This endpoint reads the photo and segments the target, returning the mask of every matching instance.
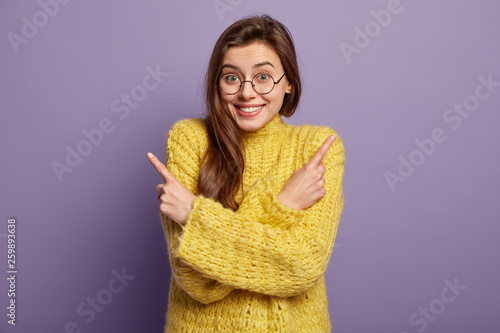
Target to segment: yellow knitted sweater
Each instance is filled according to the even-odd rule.
[[[160,214],[167,241],[172,274],[165,329],[167,333],[222,332],[309,332],[313,333],[330,332],[331,328],[324,277],[324,273],[331,255],[344,202],[342,191],[345,158],[342,140],[330,127],[308,125],[296,126],[285,123],[279,114],[260,129],[252,132],[244,132],[245,164],[242,189],[245,193],[243,200],[241,190],[236,198],[240,205],[236,213],[217,202],[200,194],[194,199],[185,227]],[[177,121],[168,133],[166,148],[166,163],[168,171],[195,195],[200,163],[208,146],[206,127],[200,117]],[[335,141],[322,161],[326,168],[325,183],[326,194],[312,206],[304,210],[292,209],[278,202],[277,196],[290,176],[310,159],[330,134],[335,134]]]

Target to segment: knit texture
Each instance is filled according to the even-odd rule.
[[[243,133],[245,152],[245,166],[243,184],[236,199],[240,205],[236,212],[223,207],[220,203],[201,194],[194,199],[185,227],[160,214],[165,233],[172,272],[165,329],[167,333],[219,332],[305,332],[318,333],[331,331],[324,276],[332,251],[344,203],[342,188],[345,158],[343,142],[334,130],[326,126],[303,125],[296,126],[285,123],[279,114],[257,131]],[[166,146],[166,163],[168,171],[195,195],[200,164],[208,146],[207,132],[202,118],[191,118],[177,121],[169,131]],[[318,202],[304,210],[290,208],[280,203],[276,196],[294,172],[308,162],[328,136],[333,134],[337,137],[322,161],[326,168],[324,186],[327,192]]]

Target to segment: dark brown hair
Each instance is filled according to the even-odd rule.
[[[198,193],[214,199],[225,207],[236,211],[240,205],[235,199],[243,179],[244,161],[244,149],[240,134],[240,130],[229,111],[221,104],[218,86],[216,82],[221,72],[222,63],[229,46],[243,46],[256,42],[261,42],[272,48],[278,55],[282,63],[288,80],[292,87],[291,92],[285,95],[279,114],[285,117],[290,117],[295,111],[298,105],[301,93],[301,83],[294,44],[289,30],[282,24],[268,15],[263,14],[244,18],[234,23],[225,30],[218,39],[213,49],[205,79],[206,99],[206,113],[204,120],[208,133],[208,149],[201,163],[197,188]]]

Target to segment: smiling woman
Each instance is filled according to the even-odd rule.
[[[166,146],[166,165],[148,152],[149,159],[163,179],[156,187],[172,272],[165,332],[331,332],[324,275],[333,247],[344,202],[342,187],[345,160],[343,143],[334,130],[326,126],[303,125],[295,127],[283,121],[282,117],[290,117],[297,108],[301,91],[301,84],[293,41],[285,26],[267,15],[249,17],[236,22],[224,31],[214,47],[206,78],[206,95],[207,113],[204,118],[183,119],[175,123],[169,131]]]

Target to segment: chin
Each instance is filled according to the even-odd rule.
[[[254,118],[250,118],[246,119],[241,117],[238,114],[236,117],[238,127],[242,130],[249,132],[258,130],[265,126],[267,122],[266,123],[266,119],[267,119],[265,115],[259,115],[257,116],[262,116],[262,118],[258,117]]]

